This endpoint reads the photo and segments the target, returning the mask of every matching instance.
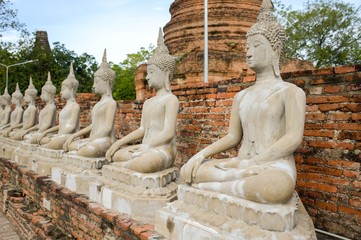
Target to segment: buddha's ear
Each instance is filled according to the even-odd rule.
[[[168,70],[166,71],[164,77],[165,75],[164,83],[165,89],[168,91],[170,91],[170,78],[169,80],[170,76],[170,71]]]
[[[272,64],[274,75],[277,77],[281,76],[280,75],[280,55],[278,50],[274,51],[273,52]]]

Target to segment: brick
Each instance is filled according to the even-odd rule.
[[[306,100],[307,102],[307,104],[333,103],[339,103],[348,102],[352,102],[353,100],[354,99],[350,96],[308,96]]]
[[[334,212],[338,211],[337,210],[337,205],[335,203],[325,202],[316,202],[316,207],[317,207],[321,209],[328,210]]]
[[[345,87],[342,85],[338,86],[327,86],[323,87],[323,92],[326,93],[339,93],[344,91]]]
[[[102,217],[108,221],[111,222],[113,222],[119,214],[118,212],[111,210],[107,210],[109,209],[105,210],[100,214],[101,216]]]
[[[346,121],[350,119],[351,118],[351,114],[347,113],[332,113],[334,114],[329,114],[327,115],[327,119],[333,121]]]
[[[314,182],[298,181],[297,184],[300,187],[302,187],[314,189],[326,192],[334,193],[337,192],[337,188],[336,186],[320,183]]]
[[[344,206],[340,206],[339,205],[338,210],[347,214],[355,215],[359,217],[361,217],[361,211],[359,210],[358,210]]]
[[[130,227],[133,223],[133,220],[126,218],[117,218],[115,222],[118,227],[123,231],[128,231]]]
[[[305,130],[304,133],[305,136],[323,137],[333,138],[334,135],[334,131],[328,130]]]
[[[325,114],[317,113],[314,113],[310,114],[306,114],[305,119],[308,120],[317,120],[321,121],[326,119],[326,115]]]
[[[360,171],[355,171],[344,169],[343,175],[346,177],[351,178],[358,178],[360,175]]]
[[[330,166],[338,166],[344,168],[355,169],[359,169],[361,165],[361,163],[357,162],[348,161],[340,160],[328,160],[327,163]]]
[[[352,120],[356,121],[360,121],[361,119],[361,113],[355,113],[353,114],[352,115]]]
[[[337,143],[333,141],[326,141],[328,142],[322,141],[310,141],[309,144],[309,146],[320,148],[329,148],[338,149],[353,150],[354,148],[354,144],[345,142],[341,142]]]
[[[335,73],[337,74],[341,74],[353,72],[355,71],[355,66],[339,66],[335,67]]]
[[[309,93],[313,95],[318,95],[322,94],[323,90],[323,87],[312,87],[311,89],[310,87]]]
[[[141,234],[139,233],[145,232],[150,230],[154,230],[154,226],[152,225],[146,224],[148,225],[132,225],[130,228],[132,232],[138,236]]]
[[[318,105],[307,105],[306,108],[306,112],[316,112],[320,109],[318,109]]]
[[[349,202],[350,206],[357,207],[357,208],[361,208],[361,200],[359,199],[349,199]]]
[[[343,130],[361,130],[361,124],[355,123],[325,123],[324,125],[323,123],[323,128],[326,129]]]
[[[313,76],[328,75],[332,75],[334,72],[334,68],[323,68],[319,69],[315,69],[312,73]]]

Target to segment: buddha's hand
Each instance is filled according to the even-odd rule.
[[[43,138],[44,138],[46,134],[42,133],[41,133],[38,138],[37,141],[39,145],[41,141]]]
[[[192,157],[181,169],[180,175],[181,177],[186,183],[191,184],[194,179],[201,164],[205,161],[205,155],[204,157],[203,153],[199,152],[199,153]]]
[[[115,142],[108,150],[106,153],[106,159],[110,162],[112,162],[112,159],[117,150],[121,147],[121,144],[119,142]]]
[[[65,142],[63,145],[63,148],[65,152],[68,152],[69,151],[69,147],[72,142],[73,142],[74,138],[73,137],[69,137]]]

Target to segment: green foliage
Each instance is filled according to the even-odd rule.
[[[316,68],[352,64],[356,64],[361,62],[361,7],[356,7],[352,4],[342,2],[342,0],[310,0],[306,2],[303,10],[291,10],[290,6],[287,8],[278,1],[274,2],[277,6],[277,13],[286,29],[288,40],[285,51],[287,58],[295,58],[312,61]]]
[[[147,50],[143,47],[136,53],[131,54],[127,54],[127,58],[122,62],[119,65],[113,64],[112,68],[116,73],[116,79],[114,88],[113,93],[113,97],[118,100],[118,99],[125,100],[130,100],[135,99],[136,96],[134,80],[135,80],[135,74],[137,67],[141,64],[146,62],[150,57],[154,49],[154,46],[150,45]]]

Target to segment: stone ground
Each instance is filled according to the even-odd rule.
[[[0,212],[0,239],[3,240],[20,240],[20,238],[16,232],[15,232],[13,227],[4,215]]]
[[[1,212],[0,215],[0,240],[20,240],[20,238],[16,232],[14,231],[13,227],[7,219]],[[317,239],[320,240],[334,240],[337,239],[326,235],[325,235],[318,233],[317,234]]]

